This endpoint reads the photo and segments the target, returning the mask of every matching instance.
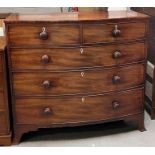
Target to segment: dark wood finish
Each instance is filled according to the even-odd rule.
[[[155,28],[154,30],[155,24],[155,8],[153,7],[140,7],[138,8],[131,8],[134,10],[138,12],[140,12],[150,16],[149,25],[149,32],[148,49],[148,55],[147,60],[151,63],[153,64],[151,65],[155,65],[155,43],[154,45],[155,41]],[[152,81],[150,82],[152,86],[151,85],[152,89],[152,92],[149,93],[153,95],[151,95],[151,98],[148,98],[147,94],[145,97],[146,102],[145,103],[145,107],[146,109],[150,115],[152,119],[155,119],[155,79],[154,79],[155,77],[155,73],[154,68],[150,69],[154,72],[153,74]],[[150,75],[148,75],[146,80],[149,81],[149,79]],[[149,65],[148,68],[150,68]]]
[[[5,53],[5,41],[4,37],[0,37],[0,145],[10,145],[11,143],[11,136],[10,121],[10,117],[9,119],[10,114],[8,102],[8,97],[7,80],[6,70]]]
[[[112,45],[100,46],[89,47],[79,48],[63,48],[45,49],[46,48],[38,49],[13,49],[15,48],[10,49],[11,51],[11,60],[12,68],[13,70],[32,69],[38,69],[57,70],[61,70],[81,68],[99,66],[107,67],[130,63],[138,61],[145,59],[145,44],[140,42],[140,43],[135,42],[137,43],[123,44]],[[121,56],[115,56],[119,51],[120,55]]]
[[[116,91],[129,88],[134,87],[138,85],[142,85],[144,80],[144,65],[140,64],[136,64],[134,65],[106,70],[100,69],[86,70],[76,71],[52,73],[44,73],[40,72],[32,73],[13,73],[13,90],[15,95],[18,96],[23,95],[21,96],[28,95],[56,95],[73,94],[77,94],[96,93],[112,91]],[[119,76],[119,82],[114,80]]]
[[[48,45],[70,45],[68,44],[79,45],[80,43],[80,28],[78,24],[76,25],[60,25],[62,26],[55,24],[57,25],[42,24],[44,25],[34,25],[36,26],[30,25],[17,25],[9,27],[9,34],[10,44],[13,46],[21,45],[19,46],[26,45]],[[47,38],[44,36],[41,37],[41,34],[44,30],[47,35]]]
[[[146,34],[145,29],[146,31],[146,24],[141,22],[139,23],[124,23],[116,24],[118,23],[110,24],[84,24],[83,27],[83,34],[84,42],[85,44],[90,43],[100,43],[107,42],[124,41],[129,41],[144,38]],[[116,32],[118,31],[119,33]]]
[[[93,122],[99,120],[112,119],[121,117],[128,115],[140,113],[142,110],[142,104],[143,89],[140,89],[136,90],[132,90],[124,92],[108,94],[108,95],[87,96],[81,97],[75,97],[77,96],[70,98],[71,97],[51,98],[36,99],[28,98],[16,99],[16,120],[18,124],[26,124],[47,125],[60,123],[77,122]],[[113,102],[115,101],[119,102],[120,106],[116,108]]]
[[[84,22],[96,22],[100,21],[105,22],[117,22],[128,21],[126,22],[133,21],[144,21],[148,20],[148,16],[144,14],[132,11],[93,11],[89,12],[88,10],[88,12],[70,13],[59,13],[43,15],[44,14],[36,15],[31,14],[33,15],[16,14],[12,14],[5,19],[5,23],[9,24],[14,23],[12,24],[21,23],[28,23],[32,24],[37,23],[43,23],[41,22],[48,23],[52,22],[57,23],[61,23],[63,22],[68,23],[77,22],[75,23]]]
[[[23,133],[30,131],[34,131],[39,128],[54,127],[75,126],[102,123],[112,121],[123,120],[128,123],[136,125],[140,131],[144,131],[144,119],[143,102],[144,92],[143,88],[144,84],[145,64],[147,48],[146,47],[147,30],[148,16],[130,11],[114,11],[112,12],[74,13],[46,15],[11,15],[5,22],[7,38],[10,78],[13,105],[14,131],[14,142],[18,143]]]

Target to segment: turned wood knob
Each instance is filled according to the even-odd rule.
[[[122,55],[120,51],[115,51],[113,54],[113,58],[116,59],[121,57]]]
[[[112,32],[113,36],[115,37],[119,37],[121,34],[121,30],[118,29],[118,25],[115,25],[115,27],[113,31]]]
[[[42,62],[45,64],[49,63],[50,59],[51,58],[47,55],[43,55],[41,58]]]
[[[117,101],[113,101],[112,103],[113,109],[116,109],[120,107],[120,103]]]
[[[113,80],[112,78],[114,84],[120,83],[121,79],[118,75],[113,76]]]
[[[48,34],[45,27],[44,28],[43,26],[42,31],[40,34],[40,39],[45,40],[49,39],[48,38]]]
[[[52,114],[52,110],[48,107],[46,107],[45,109],[44,107],[43,114],[46,115],[51,115]]]
[[[47,80],[43,81],[43,84],[42,84],[44,88],[50,88],[51,86],[51,81]]]

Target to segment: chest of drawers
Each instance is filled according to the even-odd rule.
[[[11,143],[11,136],[10,121],[9,112],[8,97],[7,81],[6,66],[5,55],[6,57],[5,48],[6,46],[4,37],[0,37],[0,145],[10,145]]]
[[[19,142],[23,133],[41,128],[54,127],[76,126],[101,123],[111,121],[123,120],[134,124],[138,126],[139,130],[144,131],[144,113],[143,108],[144,90],[145,68],[147,48],[146,44],[148,16],[131,11],[127,12],[123,11],[117,12],[72,13],[47,15],[11,15],[5,20],[7,38],[10,78],[13,104],[14,120],[14,141]]]

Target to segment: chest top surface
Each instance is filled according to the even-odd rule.
[[[127,20],[140,20],[148,18],[148,16],[143,14],[132,11],[108,11],[110,12],[104,11],[91,11],[93,12],[88,12],[70,13],[54,13],[43,15],[44,14],[37,15],[13,14],[10,15],[5,21],[5,23],[11,23],[36,22],[74,22],[79,22],[96,21],[110,21]]]

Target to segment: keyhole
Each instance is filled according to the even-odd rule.
[[[86,102],[85,101],[85,97],[82,97],[82,103]]]
[[[83,54],[84,51],[82,47],[80,50],[81,55],[82,54]]]
[[[84,77],[85,73],[83,72],[81,72],[81,76]]]

